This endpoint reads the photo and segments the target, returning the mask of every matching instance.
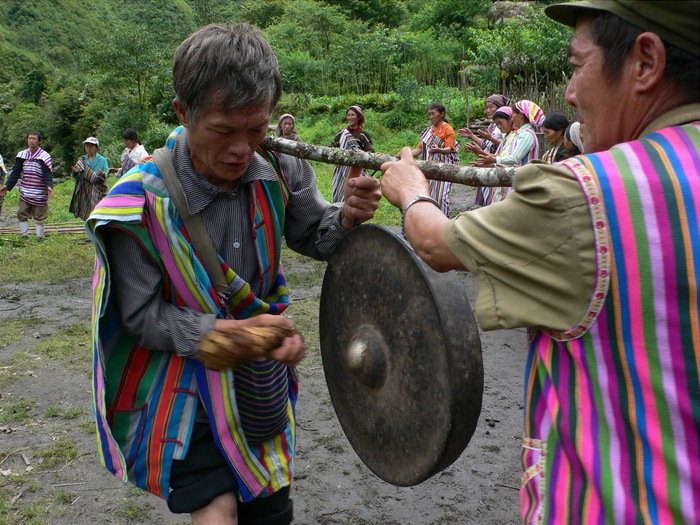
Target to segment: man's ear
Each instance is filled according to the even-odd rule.
[[[646,32],[638,36],[634,45],[632,58],[635,60],[634,67],[634,78],[636,85],[636,89],[640,92],[645,92],[657,85],[659,81],[663,80],[666,66],[666,51],[664,43],[656,33]]]
[[[173,99],[172,104],[175,110],[177,116],[181,124],[186,127],[188,126],[189,122],[188,116],[183,103],[182,103],[177,97]]]

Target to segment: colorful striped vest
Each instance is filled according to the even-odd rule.
[[[135,236],[162,269],[167,300],[204,312],[224,315],[225,310],[189,240],[189,235],[168,194],[157,165],[149,157],[119,181],[93,211],[87,223],[88,233],[96,247],[98,257],[94,282],[93,337],[94,367],[93,399],[98,431],[98,449],[102,464],[115,475],[163,498],[168,497],[172,460],[185,458],[200,398],[210,417],[215,439],[237,478],[242,501],[249,501],[257,496],[274,493],[291,482],[295,442],[294,409],[298,387],[295,376],[288,370],[287,415],[288,423],[280,434],[251,446],[243,433],[242,416],[235,395],[235,374],[230,370],[222,372],[208,369],[197,360],[182,358],[173,353],[143,349],[123,330],[111,291],[106,257],[100,231],[106,224],[118,225]],[[286,203],[288,191],[281,181],[256,180],[251,183],[251,217],[265,295],[263,300],[252,293],[250,286],[222,261],[222,265],[232,293],[231,310],[235,318],[245,318],[263,313],[281,313],[289,304],[284,277],[279,266]],[[165,144],[173,150],[179,127]]]
[[[29,148],[21,151],[17,154],[16,162],[23,162],[19,191],[22,200],[32,205],[39,206],[47,205],[48,199],[48,192],[46,183],[44,179],[43,166],[46,165],[50,171],[53,171],[52,158],[49,153],[39,147],[36,151],[32,152]]]
[[[597,279],[588,314],[581,323],[564,334],[533,330],[526,372],[526,431],[522,451],[524,474],[520,497],[523,522],[530,524],[700,524],[700,303],[698,284],[700,264],[700,124],[665,129],[601,153],[576,157],[563,162],[577,177],[588,198],[596,235]]]

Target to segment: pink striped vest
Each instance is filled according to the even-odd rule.
[[[634,142],[620,144],[609,151],[577,157],[563,162],[578,178],[589,201],[596,239],[597,281],[588,312],[580,324],[563,334],[533,329],[526,373],[526,431],[522,451],[524,473],[520,499],[524,524],[679,524],[700,523],[700,327],[698,278],[700,274],[700,124],[663,129]]]

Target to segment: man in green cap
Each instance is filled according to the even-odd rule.
[[[437,270],[470,269],[480,285],[475,310],[483,329],[529,327],[529,352],[525,375],[526,414],[522,453],[524,471],[520,498],[523,523],[541,524],[635,523],[676,524],[700,523],[700,117],[699,72],[700,3],[696,1],[592,0],[547,6],[547,16],[576,28],[569,52],[574,71],[565,96],[584,122],[584,154],[554,165],[531,164],[518,170],[511,193],[505,201],[447,219],[427,196],[430,186],[404,147],[400,162],[384,164],[383,195],[402,210],[407,238],[422,258]]]

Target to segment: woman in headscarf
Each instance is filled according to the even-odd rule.
[[[542,128],[545,140],[551,147],[542,157],[542,162],[552,163],[561,161],[569,157],[569,153],[564,143],[564,135],[566,130],[569,125],[569,122],[566,116],[562,114],[554,113],[547,117],[542,124]]]
[[[459,129],[458,132],[461,136],[471,140],[474,142],[465,142],[464,147],[473,153],[478,154],[482,152],[487,153],[495,153],[502,141],[504,137],[496,124],[493,120],[495,114],[499,108],[510,105],[510,99],[500,94],[493,94],[486,99],[485,106],[485,111],[487,118],[491,120],[487,128],[478,130],[475,134],[468,127]],[[484,198],[484,187],[478,187],[476,193],[475,204],[481,206],[485,205]]]
[[[521,100],[516,103],[513,109],[513,124],[516,130],[515,142],[512,153],[509,157],[498,159],[496,163],[511,166],[521,166],[526,164],[532,160],[539,158],[539,142],[537,138],[536,131],[542,124],[546,117],[542,109],[534,102],[527,100]]]
[[[513,108],[512,119],[515,131],[514,142],[508,154],[480,154],[478,161],[481,166],[501,165],[506,166],[518,166],[525,165],[530,161],[539,157],[539,144],[536,134],[535,129],[541,125],[546,117],[542,109],[536,103],[526,100],[522,100],[517,102]]]
[[[149,155],[142,143],[137,133],[134,129],[126,129],[123,134],[123,139],[125,147],[121,155],[121,168],[110,168],[109,173],[114,173],[118,178],[127,173],[130,169],[139,164],[141,160]]]
[[[302,142],[296,130],[296,121],[294,116],[290,114],[284,114],[279,117],[275,134],[276,137]]]
[[[423,160],[429,160],[451,164],[460,164],[458,155],[459,147],[454,130],[445,117],[446,109],[442,103],[434,103],[429,106],[427,115],[432,125],[423,130],[419,144],[412,152],[414,157],[422,156]],[[430,180],[431,198],[436,200],[444,214],[449,216],[449,193],[452,183],[444,181]]]
[[[469,127],[459,129],[458,133],[463,137],[471,139],[474,143],[465,143],[465,148],[472,150],[472,146],[478,144],[481,149],[488,153],[494,153],[500,144],[503,137],[493,119],[495,113],[499,108],[510,105],[510,99],[500,94],[493,94],[486,99],[485,106],[485,111],[487,118],[491,121],[486,129],[478,129],[475,134]]]
[[[365,116],[363,110],[358,106],[354,105],[349,107],[346,112],[347,127],[338,132],[331,145],[333,147],[344,149],[351,149],[372,152],[374,151],[371,138],[368,132],[363,130],[363,126],[365,122]],[[349,166],[336,166],[333,176],[333,202],[343,202],[345,199],[345,186],[352,168]],[[367,176],[368,174],[366,169],[361,169],[361,176]]]
[[[512,144],[507,152],[492,154],[479,155],[478,163],[482,166],[492,166],[497,165],[513,167],[521,166],[539,157],[539,143],[535,131],[535,126],[540,126],[546,117],[542,109],[536,103],[526,100],[521,100],[514,105],[512,116],[512,121],[515,131]],[[511,187],[499,187],[490,202],[502,201],[512,189]]]
[[[106,180],[109,170],[108,160],[97,152],[99,147],[99,140],[94,137],[88,137],[83,143],[86,154],[80,157],[76,164],[72,166],[72,175],[75,180],[75,189],[68,209],[76,218],[87,219],[96,205],[106,194],[108,190]]]
[[[575,121],[565,130],[565,145],[569,153],[569,156],[575,156],[584,153],[584,147],[581,132],[580,122]]]
[[[513,111],[508,105],[497,109],[492,118],[503,136],[503,138],[496,151],[493,156],[507,156],[512,152],[515,141],[515,133],[512,119]],[[503,199],[507,193],[508,188],[500,187],[483,187],[481,206],[485,206]],[[472,164],[482,167],[494,165],[492,163],[486,164],[482,164],[482,154],[478,152],[481,156]],[[484,152],[483,155],[490,155]]]

